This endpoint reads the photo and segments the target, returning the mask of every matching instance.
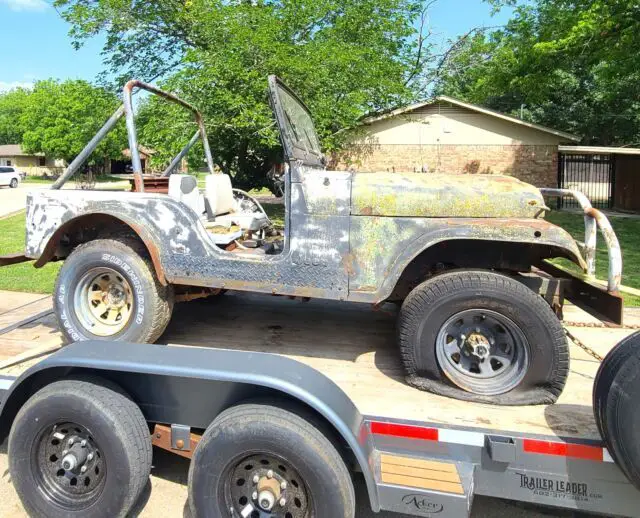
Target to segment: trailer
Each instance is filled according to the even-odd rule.
[[[637,405],[640,332],[622,341],[597,368],[570,376],[567,388],[575,405],[500,407],[452,400],[399,385],[384,373],[384,353],[375,362],[343,361],[347,366],[299,345],[296,358],[263,352],[247,343],[232,349],[96,341],[71,344],[17,376],[0,378],[0,432],[9,434],[9,464],[13,484],[28,514],[35,516],[126,516],[149,478],[153,445],[189,459],[189,504],[194,517],[291,518],[353,517],[355,506],[351,472],[363,473],[371,508],[439,518],[469,516],[475,494],[617,516],[638,517],[638,443],[632,436],[640,421]]]

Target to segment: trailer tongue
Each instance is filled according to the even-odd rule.
[[[125,516],[149,476],[151,444],[191,459],[189,483],[190,505],[194,516],[352,518],[355,512],[353,490],[346,468],[364,473],[371,509],[397,511],[417,516],[468,517],[476,494],[618,516],[637,516],[638,491],[625,475],[638,486],[637,440],[632,437],[640,412],[618,400],[622,392],[635,396],[639,385],[630,370],[640,361],[640,332],[623,341],[605,360],[596,379],[596,420],[603,439],[536,433],[511,421],[496,427],[460,426],[436,411],[432,415],[405,413],[403,417],[389,417],[389,413],[363,415],[348,395],[318,370],[284,356],[247,351],[101,342],[75,343],[35,365],[19,378],[0,377],[0,423],[5,433],[12,427],[8,451],[13,482],[27,510],[50,516],[62,516],[72,508],[98,516]],[[113,486],[113,465],[127,466],[125,479]],[[98,466],[106,466],[106,475],[100,479]],[[466,403],[469,413],[477,413],[477,406]],[[150,424],[152,435],[139,433]],[[104,489],[101,493],[89,491],[95,486]],[[416,399],[432,396],[415,392]]]

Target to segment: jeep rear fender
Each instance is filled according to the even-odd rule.
[[[432,248],[450,241],[466,241],[493,243],[519,245],[527,247],[544,247],[551,252],[548,257],[566,257],[584,269],[586,265],[575,240],[562,228],[540,219],[517,219],[423,218],[373,218],[353,217],[351,221],[351,255],[349,263],[350,277],[350,300],[379,303],[390,297],[403,273],[419,256]]]

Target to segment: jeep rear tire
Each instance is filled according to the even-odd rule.
[[[170,320],[174,303],[173,287],[161,285],[145,249],[137,240],[127,238],[95,240],[78,246],[65,261],[58,276],[53,299],[55,312],[60,328],[68,342],[88,340],[115,340],[146,343],[153,343],[160,337]]]
[[[471,401],[502,405],[547,404],[555,402],[564,388],[569,368],[569,349],[567,340],[560,322],[544,299],[520,282],[504,275],[487,271],[456,271],[437,276],[416,287],[403,302],[398,321],[398,337],[408,383],[418,388],[446,396]]]

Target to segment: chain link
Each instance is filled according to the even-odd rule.
[[[595,359],[599,362],[602,362],[604,358],[595,351],[589,347],[580,340],[570,331],[565,327],[564,329],[567,336],[570,340],[582,349],[589,355]],[[586,325],[581,327],[587,327]]]

